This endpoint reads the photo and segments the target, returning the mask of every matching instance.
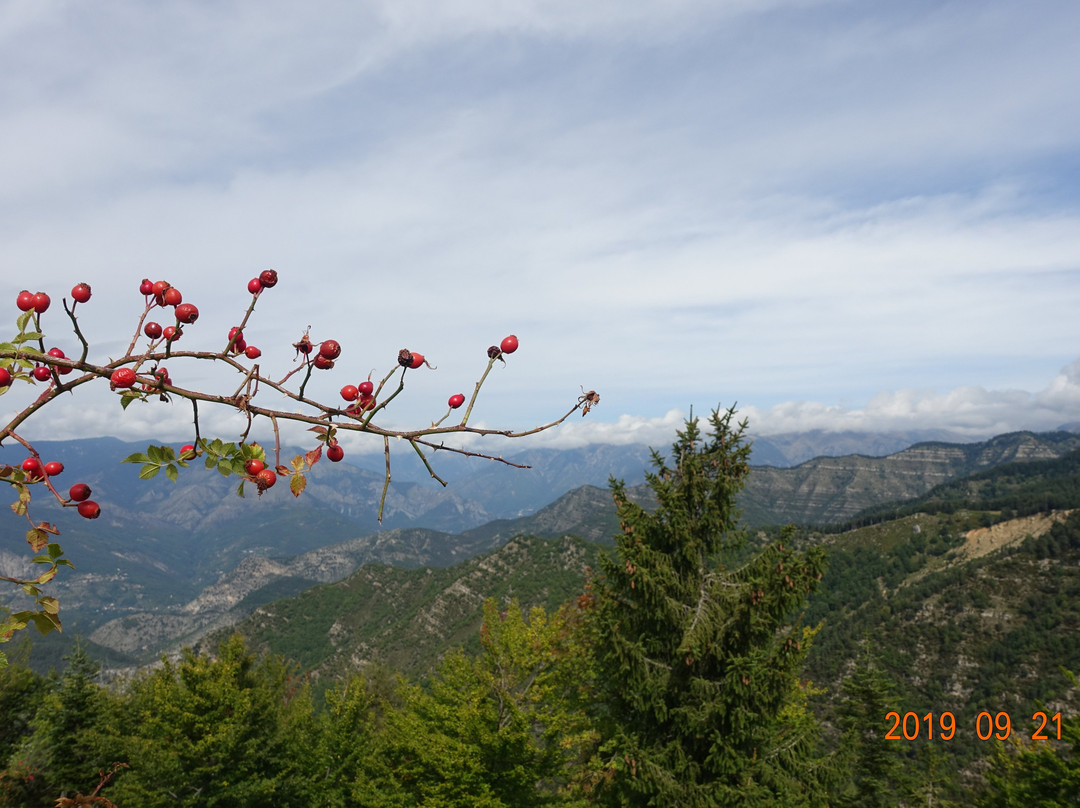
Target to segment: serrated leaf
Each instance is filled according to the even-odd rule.
[[[48,553],[53,559],[57,558],[63,554],[63,551],[61,545],[57,543],[49,543],[47,550]]]
[[[40,599],[39,604],[44,612],[51,614],[58,614],[60,603],[56,598],[49,596]]]
[[[165,467],[166,475],[172,482],[176,482],[178,478],[178,468],[174,465],[170,464]]]
[[[232,471],[229,463],[224,461],[217,464],[217,469],[222,476],[227,477],[231,475]]]
[[[322,456],[322,447],[320,446],[306,453],[305,460],[309,467],[314,466]]]
[[[25,332],[19,334],[15,339],[16,344],[20,344],[32,340],[38,340],[42,339],[43,335],[41,332]],[[40,353],[40,351],[36,351],[35,353]]]
[[[217,458],[211,454],[207,453],[205,460],[205,466],[208,470],[214,468],[217,464]]]
[[[290,481],[290,489],[294,496],[297,497],[303,492],[306,487],[306,476],[298,473],[293,475]]]
[[[151,445],[148,448],[147,453],[151,461],[160,464],[166,460],[162,447]]]
[[[21,501],[17,501],[10,506],[15,515],[19,516],[23,516],[27,513],[27,508],[26,503]]]
[[[294,471],[300,471],[303,467],[304,463],[304,459],[302,455],[298,455],[290,461],[290,465]]]
[[[29,529],[26,535],[26,539],[35,553],[39,552],[48,545],[48,535],[44,530],[36,527]]]
[[[130,463],[146,463],[150,461],[150,459],[145,453],[133,453],[126,458],[121,462]]]
[[[141,393],[131,391],[127,391],[121,394],[121,399],[122,409],[126,410],[130,403],[136,400],[145,400]]]
[[[222,453],[224,446],[223,442],[219,439],[214,439],[210,445],[211,450],[218,454]]]
[[[311,427],[308,431],[311,431],[319,435],[323,435],[327,434],[327,428],[322,426]]]
[[[18,317],[17,322],[17,327],[20,332],[24,331],[32,316],[32,311],[26,311]]]
[[[244,490],[246,481],[242,480],[238,487],[237,491],[239,498],[245,498],[245,494]]]
[[[157,475],[161,468],[159,465],[148,464],[143,466],[139,473],[139,478],[145,480],[151,479]]]

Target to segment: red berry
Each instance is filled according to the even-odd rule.
[[[333,368],[334,364],[333,360],[327,358],[321,353],[315,356],[313,363],[316,368],[326,370]]]
[[[22,462],[21,466],[22,470],[26,472],[32,476],[41,472],[41,465],[39,460],[34,457],[28,457]]]
[[[199,311],[195,305],[188,303],[182,303],[176,306],[175,313],[177,320],[182,323],[192,324],[199,318]],[[171,288],[169,291],[173,291]]]
[[[34,308],[34,294],[26,290],[22,290],[17,297],[17,307],[24,312],[29,311]]]
[[[376,404],[376,400],[374,396],[361,394],[356,405],[361,411],[369,411],[375,408]]]
[[[0,388],[9,386],[12,380],[12,376],[9,370],[5,368],[0,367]]]
[[[162,326],[155,322],[147,322],[144,327],[144,334],[151,339],[157,339],[161,337],[163,332]]]
[[[260,279],[256,277],[250,280],[247,287],[249,292],[253,294],[257,294],[261,291],[263,287]]]
[[[465,400],[465,396],[459,393],[451,396],[448,400],[448,404],[451,409],[456,409],[463,405]]]
[[[340,344],[335,340],[330,339],[322,342],[319,349],[319,354],[329,360],[335,360],[340,356],[341,350]]]
[[[195,446],[188,444],[182,447],[179,454],[179,459],[186,460],[193,459],[196,455]]]
[[[139,291],[144,295],[149,295],[153,293],[153,282],[145,278],[141,281]]]
[[[338,443],[327,447],[326,454],[327,458],[332,462],[338,462],[342,460],[344,455],[343,449]]]
[[[514,335],[509,335],[502,340],[500,344],[500,350],[504,353],[509,354],[514,352],[518,349],[519,343],[518,338]]]
[[[71,293],[72,297],[76,302],[83,303],[87,302],[91,296],[91,287],[85,283],[79,283],[72,288]]]
[[[163,336],[168,341],[176,341],[180,339],[182,335],[182,329],[181,329],[171,325],[165,327],[163,330]]]
[[[248,359],[252,359],[253,360],[259,358],[261,355],[261,350],[255,346],[245,346],[244,352]]]
[[[374,384],[370,381],[362,381],[358,386],[358,390],[361,395],[371,395],[374,390]]]
[[[359,389],[353,385],[346,385],[341,389],[340,394],[345,401],[355,401],[359,395]]]
[[[246,341],[240,336],[233,344],[233,353],[237,354],[242,353],[246,353],[247,347]]]
[[[52,461],[45,464],[44,470],[47,475],[51,477],[59,475],[64,471],[64,467],[62,463],[58,461]]]
[[[114,370],[110,378],[112,388],[130,388],[136,383],[136,375],[134,370],[128,367],[122,367]]]
[[[261,472],[265,469],[265,463],[261,460],[257,458],[251,458],[246,461],[245,466],[245,470],[247,474],[253,477],[257,476]]]
[[[158,379],[161,384],[171,384],[172,382],[167,370],[163,365],[155,369],[153,375]]]
[[[95,502],[91,500],[80,501],[77,507],[79,514],[85,518],[90,519],[95,519],[99,517],[101,510],[99,505]]]
[[[66,358],[66,356],[60,348],[54,347],[47,352],[49,356],[62,359]],[[72,372],[73,368],[69,367],[69,366],[57,365],[56,368],[59,374],[66,375]]]
[[[153,283],[151,290],[152,293],[158,306],[165,306],[164,294],[172,286],[166,281],[160,280]]]
[[[182,303],[182,294],[176,287],[170,287],[163,292],[162,297],[164,304],[176,307]]]
[[[408,367],[412,369],[417,369],[425,363],[425,358],[422,354],[415,352],[411,352],[411,361]]]
[[[76,483],[70,488],[69,493],[70,499],[77,502],[81,502],[88,499],[91,494],[91,489],[86,483]]]
[[[49,367],[45,365],[37,365],[32,369],[32,374],[35,379],[42,382],[48,381],[51,377],[51,371]]]
[[[51,300],[47,294],[43,292],[39,292],[33,295],[33,308],[36,313],[40,314],[45,312],[49,307]]]
[[[272,288],[278,281],[278,276],[275,270],[271,269],[261,271],[259,278],[262,287],[267,288]]]
[[[277,473],[272,469],[268,468],[264,468],[255,475],[255,479],[259,490],[262,491],[271,487],[277,482]]]

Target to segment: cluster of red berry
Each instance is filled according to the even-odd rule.
[[[155,307],[172,307],[176,323],[165,326],[153,321],[146,322],[142,330],[148,338],[172,343],[181,338],[184,326],[194,324],[199,316],[198,307],[184,301],[181,291],[167,281],[143,279],[138,290],[146,297],[147,314]],[[140,383],[143,392],[162,391],[173,382],[164,366],[155,366],[151,376],[140,378],[135,367],[125,365],[112,370],[109,378],[111,389],[127,390]],[[333,339],[324,340],[316,347],[306,332],[294,346],[306,365],[321,370],[331,369],[341,354],[341,344]],[[349,384],[341,388],[340,395],[349,404],[343,412],[357,419],[376,408],[378,391],[369,375],[368,379],[355,385]],[[247,479],[256,484],[260,492],[272,487],[277,479],[277,472],[260,459],[251,457],[243,464]],[[83,482],[71,487],[66,504],[78,503],[78,512],[86,518],[97,518],[101,512],[98,504],[90,500],[90,487]],[[21,466],[28,482],[38,482],[62,473],[63,465],[57,461],[42,465],[36,457],[28,457]],[[261,351],[257,347],[246,344],[241,325],[230,329],[224,354],[243,354],[250,359],[261,357]],[[20,310],[40,315],[48,309],[51,301],[47,293],[22,290],[16,301]],[[248,291],[256,298],[266,289],[274,287],[279,282],[275,270],[266,270],[246,284]],[[30,374],[38,381],[48,381],[54,372],[67,375],[74,369],[69,364],[37,364]],[[417,369],[424,366],[432,367],[421,353],[403,348],[398,355],[398,364],[404,369]],[[517,351],[519,343],[516,335],[509,335],[497,346],[491,346],[487,352],[492,361]],[[323,430],[327,456],[333,463],[343,460],[344,452],[332,430]],[[86,303],[92,297],[89,284],[79,282],[70,292],[75,303]],[[447,403],[451,411],[460,408],[467,401],[464,393],[450,395]],[[186,461],[195,458],[199,451],[189,443],[180,449],[179,460]],[[14,378],[8,367],[0,367],[0,389],[9,386]],[[47,354],[54,359],[67,359],[60,348],[51,348]]]
[[[37,457],[29,456],[22,462],[21,467],[29,482],[38,482],[58,476],[64,471],[64,465],[58,461],[52,461],[42,464]],[[70,489],[68,502],[78,503],[77,510],[81,516],[91,519],[97,518],[101,511],[99,504],[89,499],[92,489],[85,483],[76,483]]]

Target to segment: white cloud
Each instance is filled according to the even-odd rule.
[[[211,347],[243,313],[246,278],[269,265],[280,269],[283,283],[260,303],[248,332],[274,373],[285,373],[295,339],[306,325],[346,346],[340,370],[313,383],[324,400],[374,367],[382,373],[405,344],[433,355],[440,371],[412,379],[393,416],[402,425],[438,416],[448,393],[469,390],[483,364],[483,349],[513,330],[523,350],[488,383],[479,416],[500,426],[542,423],[574,401],[580,384],[601,391],[598,412],[544,439],[584,441],[664,432],[687,402],[743,401],[765,425],[937,423],[951,417],[969,431],[1031,419],[1048,424],[1070,406],[1075,385],[1069,379],[1034,396],[996,391],[1036,389],[1079,348],[1080,211],[1070,180],[1080,133],[1079,60],[1070,36],[1080,11],[1060,3],[966,5],[787,2],[493,2],[387,2],[202,6],[108,2],[80,7],[14,2],[0,8],[0,308],[25,284],[59,294],[81,279],[96,290],[80,319],[98,358],[120,355],[140,310],[135,287],[142,276],[172,279],[204,313],[184,345]],[[117,419],[110,400],[102,413],[65,410],[82,431],[174,429],[143,414]],[[60,311],[48,315],[49,339],[71,349]],[[181,366],[172,371],[193,384],[211,380]]]

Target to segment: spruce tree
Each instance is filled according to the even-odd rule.
[[[647,482],[658,502],[652,511],[632,501],[622,481],[610,481],[621,527],[614,554],[601,559],[601,573],[592,583],[591,617],[599,702],[597,710],[604,737],[594,799],[602,804],[697,807],[824,804],[822,783],[828,766],[816,755],[818,728],[806,709],[806,691],[799,678],[812,633],[791,621],[824,572],[824,554],[818,547],[801,553],[791,546],[791,532],[755,553],[748,553],[736,499],[749,471],[745,421],[734,426],[734,408],[711,413],[709,435],[703,436],[693,414],[678,434],[670,461],[654,450]]]

